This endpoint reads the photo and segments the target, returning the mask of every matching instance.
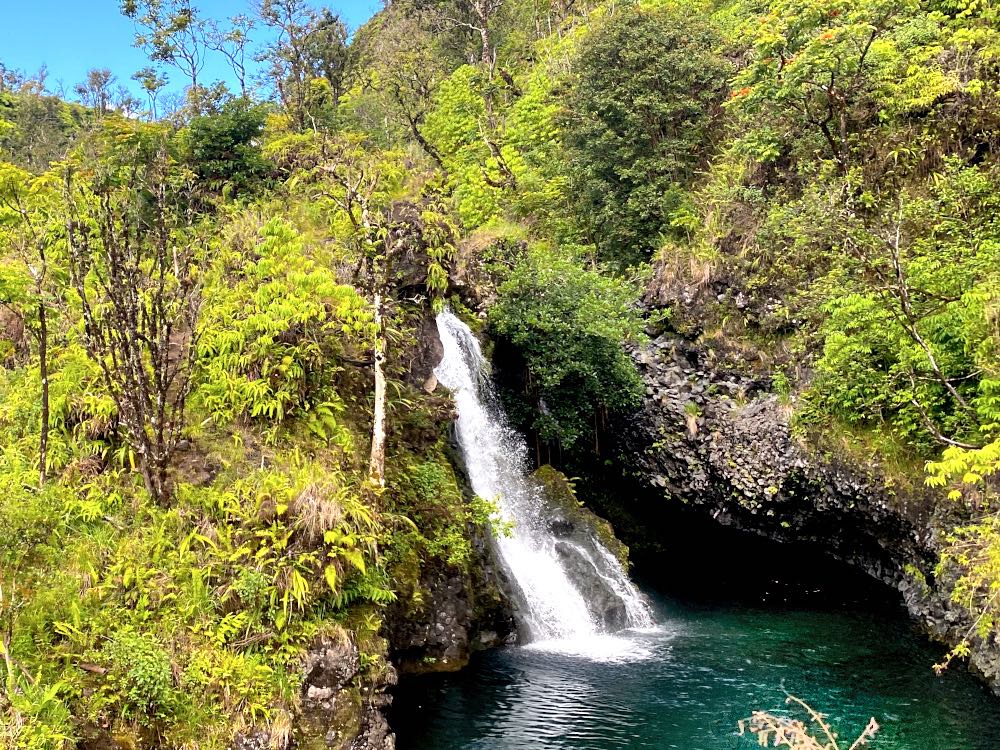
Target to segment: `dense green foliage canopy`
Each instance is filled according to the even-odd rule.
[[[521,354],[531,375],[529,390],[540,406],[530,426],[546,441],[557,441],[569,449],[583,436],[594,432],[597,418],[610,412],[622,412],[638,405],[642,382],[621,344],[641,337],[641,322],[634,307],[634,288],[622,281],[583,267],[577,259],[538,248],[521,259],[499,290],[500,299],[490,312],[491,326],[499,336],[509,339]]]
[[[644,392],[628,348],[643,345],[644,329],[667,330],[719,367],[744,372],[786,402],[801,440],[819,450],[878,464],[901,493],[929,475],[941,518],[956,518],[932,574],[977,625],[968,638],[995,638],[998,626],[1000,421],[1000,12],[994,0],[551,0],[394,0],[349,39],[337,14],[301,0],[263,2],[259,18],[206,19],[186,0],[124,2],[151,64],[134,76],[150,106],[114,89],[110,72],[94,69],[71,104],[47,91],[44,78],[0,70],[0,746],[55,750],[101,727],[138,746],[222,748],[250,726],[284,737],[298,706],[302,655],[315,637],[354,638],[363,664],[351,701],[386,675],[385,608],[422,612],[426,575],[466,572],[473,563],[472,530],[489,524],[489,502],[466,502],[446,452],[448,398],[428,391],[426,322],[445,303],[482,325],[508,370],[513,417],[530,437],[581,464],[606,459],[607,434],[639,404]],[[207,54],[223,55],[241,84],[238,95],[199,77]],[[168,67],[188,83],[184,99],[164,96]],[[256,48],[260,24],[274,42]]]
[[[620,262],[639,262],[661,246],[664,236],[684,231],[683,218],[688,211],[688,192],[699,171],[705,168],[719,137],[718,127],[730,66],[720,53],[721,39],[704,15],[697,15],[694,8],[674,5],[649,10],[628,5],[596,27],[581,53],[567,106],[567,143],[571,148],[570,167],[580,220],[604,257]]]

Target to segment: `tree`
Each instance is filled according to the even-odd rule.
[[[304,0],[262,0],[258,11],[262,23],[277,33],[277,39],[265,48],[258,56],[258,60],[268,65],[264,73],[275,94],[293,120],[297,129],[304,130],[306,119],[305,103],[307,98],[308,68],[305,49],[305,37],[313,17],[313,11]]]
[[[258,189],[270,171],[270,165],[263,159],[258,141],[263,130],[267,109],[264,105],[254,104],[243,98],[231,100],[223,104],[219,111],[193,117],[183,137],[191,167],[207,188],[230,195],[244,194]]]
[[[112,108],[126,118],[135,118],[142,114],[141,108],[143,104],[124,83],[118,83],[112,93],[111,104]]]
[[[190,0],[122,0],[121,12],[144,30],[135,35],[135,45],[145,49],[151,60],[166,63],[175,67],[190,81],[191,90],[196,97],[199,87],[199,76],[204,67],[207,47],[205,23]]]
[[[447,54],[427,30],[432,16],[424,10],[407,8],[395,4],[388,7],[378,20],[379,24],[362,43],[364,46],[361,65],[371,77],[368,88],[383,100],[381,109],[390,113],[408,131],[410,136],[441,169],[446,169],[440,152],[428,139],[424,127],[427,114],[434,105],[434,97],[441,83],[451,71]]]
[[[344,85],[350,57],[347,43],[348,37],[347,28],[340,16],[327,8],[322,8],[314,17],[305,39],[307,58],[311,67],[312,77],[324,80],[332,95],[333,105],[337,105],[344,91]]]
[[[346,28],[338,16],[327,9],[317,12],[303,0],[263,0],[259,11],[262,22],[276,32],[278,38],[257,57],[268,66],[264,73],[276,95],[289,115],[296,130],[302,131],[308,126],[315,128],[324,110],[330,111],[338,103],[342,90],[348,57]]]
[[[108,68],[100,69],[95,68],[88,71],[85,81],[77,84],[73,89],[84,103],[94,111],[98,118],[102,118],[111,108],[113,95],[111,88],[116,79]]]
[[[385,368],[387,357],[387,330],[393,310],[390,297],[391,261],[398,250],[396,241],[402,241],[391,222],[391,194],[398,187],[402,171],[397,155],[367,148],[363,138],[354,134],[342,134],[332,137],[320,133],[291,136],[270,146],[271,155],[296,173],[296,182],[307,184],[315,198],[328,200],[337,211],[339,223],[346,224],[347,240],[352,245],[357,261],[353,271],[353,283],[371,302],[373,321],[371,328],[372,368],[374,379],[374,399],[371,444],[369,459],[369,483],[377,495],[385,486],[387,378]]]
[[[837,190],[846,197],[837,217],[836,261],[841,267],[824,286],[823,355],[816,364],[816,381],[809,401],[841,421],[856,424],[886,424],[925,456],[939,446],[971,450],[982,447],[994,420],[988,412],[989,399],[983,389],[990,386],[995,350],[990,308],[999,293],[1000,223],[995,219],[1000,201],[993,173],[955,159],[947,162],[923,195],[907,189],[876,202],[871,196],[859,201],[846,190]]]
[[[566,139],[572,150],[571,173],[579,194],[578,215],[604,256],[625,264],[641,260],[660,244],[662,232],[669,233],[672,214],[683,204],[685,190],[711,154],[730,66],[714,50],[718,38],[706,22],[680,7],[651,10],[629,7],[620,9],[585,40],[577,63],[577,77],[569,101]]]
[[[431,0],[422,2],[418,0],[414,5],[418,9],[428,9],[434,12],[438,25],[443,28],[454,28],[463,29],[473,34],[478,41],[478,56],[481,63],[491,77],[495,69],[497,48],[494,30],[494,22],[503,5],[503,0]]]
[[[82,307],[84,342],[89,356],[98,364],[138,462],[146,490],[157,503],[165,504],[170,496],[167,474],[183,425],[196,343],[200,296],[196,267],[204,246],[191,224],[186,205],[190,197],[187,176],[173,167],[163,139],[156,135],[122,134],[130,146],[123,158],[103,152],[93,180],[86,180],[87,171],[70,166],[65,172],[65,197],[71,283]]]
[[[167,85],[168,81],[166,76],[151,66],[148,66],[133,74],[132,79],[138,82],[143,91],[149,99],[150,107],[150,118],[155,121],[157,118],[157,99],[161,90]]]
[[[0,94],[18,91],[24,83],[25,77],[23,71],[12,68],[1,62],[0,63]]]
[[[50,268],[55,247],[60,241],[58,230],[58,191],[50,176],[34,178],[27,172],[8,165],[0,165],[0,228],[5,229],[0,235],[0,246],[22,265],[30,279],[30,293],[26,302],[35,308],[37,328],[34,332],[38,345],[38,362],[40,390],[39,461],[39,484],[44,484],[48,467],[48,449],[50,421],[49,384],[49,365],[50,311],[56,298]],[[12,300],[6,299],[0,302],[9,305]]]
[[[490,329],[502,342],[512,345],[523,360],[526,370],[524,385],[532,405],[530,413],[521,418],[542,440],[569,448],[589,432],[596,434],[599,420],[605,413],[620,413],[636,406],[642,393],[640,376],[623,348],[624,342],[642,337],[642,323],[633,306],[635,291],[628,283],[586,268],[566,250],[537,246],[521,259],[499,290],[498,299],[489,314]]]
[[[481,62],[490,72],[491,77],[496,65],[496,45],[492,35],[492,26],[494,18],[501,9],[503,0],[466,0],[475,22],[469,26],[479,34],[481,46]]]
[[[464,11],[464,18],[451,16],[446,9],[443,16],[446,23],[470,30],[479,36],[480,46],[480,64],[485,76],[485,81],[482,90],[485,118],[482,129],[482,137],[500,174],[500,180],[494,180],[484,173],[486,181],[493,187],[513,190],[517,188],[517,180],[503,152],[500,135],[500,121],[497,110],[497,92],[494,82],[497,71],[497,47],[492,24],[503,5],[503,0],[463,0],[460,5]],[[519,93],[512,76],[501,66],[500,73],[503,80],[515,93]]]
[[[39,173],[45,170],[51,162],[62,159],[90,116],[83,106],[67,102],[47,93],[41,78],[29,78],[23,82],[16,94],[5,95],[0,101],[0,145],[5,160],[23,167],[34,173]]]
[[[757,123],[766,123],[772,148],[811,149],[817,136],[828,159],[832,159],[843,174],[858,163],[859,152],[867,147],[856,139],[860,132],[890,114],[912,108],[922,113],[940,97],[954,93],[957,80],[941,70],[939,39],[932,22],[927,24],[915,0],[854,1],[842,0],[816,5],[790,0],[775,0],[765,5],[763,14],[748,21],[742,32],[751,45],[749,62],[736,79],[731,105]],[[923,22],[932,33],[894,36],[892,32],[904,22]]]
[[[256,24],[254,18],[241,14],[230,18],[228,28],[222,28],[213,20],[208,20],[207,27],[206,40],[209,48],[220,53],[225,57],[236,77],[240,88],[240,94],[243,99],[248,97],[247,79],[248,75],[246,55],[251,41],[251,36]]]
[[[328,159],[319,168],[331,184],[332,190],[324,190],[324,195],[332,200],[346,215],[353,229],[359,260],[355,273],[356,280],[364,285],[371,299],[374,316],[374,336],[373,347],[374,401],[372,433],[369,463],[369,481],[378,493],[385,487],[386,419],[387,382],[385,373],[386,351],[386,320],[385,307],[389,274],[390,238],[386,223],[385,206],[379,206],[376,200],[383,189],[384,174],[375,155],[355,141],[344,139],[327,148]]]

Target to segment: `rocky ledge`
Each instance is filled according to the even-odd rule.
[[[457,671],[464,667],[475,651],[511,642],[515,636],[515,625],[509,600],[509,585],[504,574],[494,560],[489,540],[482,531],[473,531],[474,558],[468,572],[443,565],[429,566],[422,572],[419,584],[420,597],[403,595],[390,611],[387,620],[392,660],[403,674]]]
[[[966,636],[972,624],[966,612],[948,601],[949,581],[935,580],[932,573],[941,531],[954,524],[953,511],[920,486],[900,490],[877,469],[816,448],[810,441],[793,433],[790,424],[792,407],[752,378],[713,367],[706,354],[675,334],[666,334],[631,352],[646,385],[642,409],[616,425],[614,431],[624,469],[664,498],[697,507],[720,523],[780,541],[804,543],[858,568],[898,590],[911,614],[936,639],[953,646]],[[974,639],[969,663],[1000,695],[1000,643]]]
[[[386,690],[397,683],[397,674],[393,666],[380,657],[374,659],[375,666],[363,667],[362,653],[353,636],[345,630],[333,627],[330,632],[318,636],[309,649],[304,660],[300,714],[286,724],[274,724],[269,730],[258,730],[238,735],[232,746],[233,750],[272,750],[293,747],[303,750],[395,750],[395,738],[382,712],[392,700]],[[386,647],[381,638],[369,645],[382,652]]]

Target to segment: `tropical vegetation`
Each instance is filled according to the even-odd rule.
[[[425,567],[473,565],[472,532],[489,521],[489,504],[467,503],[446,449],[449,405],[413,374],[422,321],[446,303],[467,317],[480,304],[486,332],[517,364],[514,418],[537,443],[589,458],[611,417],[629,414],[643,399],[642,385],[628,351],[666,326],[793,395],[795,429],[819,448],[881,458],[928,485],[957,521],[942,540],[937,574],[976,624],[968,637],[995,637],[1000,627],[1000,218],[1000,7],[990,0],[395,0],[352,34],[333,11],[298,0],[263,0],[256,18],[209,19],[186,0],[122,2],[151,65],[133,76],[139,97],[103,69],[90,70],[72,102],[51,92],[45,78],[0,66],[0,746],[61,749],[97,727],[165,747],[222,748],[247,727],[283,727],[298,709],[298,664],[317,635],[350,631],[358,639],[366,675],[385,670],[384,617],[400,595],[419,599],[416,582]],[[232,66],[231,86],[200,77],[208,54]],[[169,74],[185,82],[184,96],[169,96]],[[779,731],[760,716],[752,732]]]

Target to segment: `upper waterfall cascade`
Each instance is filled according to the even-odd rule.
[[[477,337],[457,316],[445,310],[436,319],[445,354],[434,372],[439,382],[452,392],[458,411],[456,430],[472,490],[480,497],[497,500],[502,521],[510,523],[511,533],[496,537],[496,548],[516,590],[519,620],[529,643],[589,641],[622,629],[644,629],[655,625],[647,600],[630,581],[620,561],[595,538],[588,537],[585,544],[575,539],[560,538],[552,529],[541,487],[528,476],[528,449],[522,437],[510,425],[496,395]]]

